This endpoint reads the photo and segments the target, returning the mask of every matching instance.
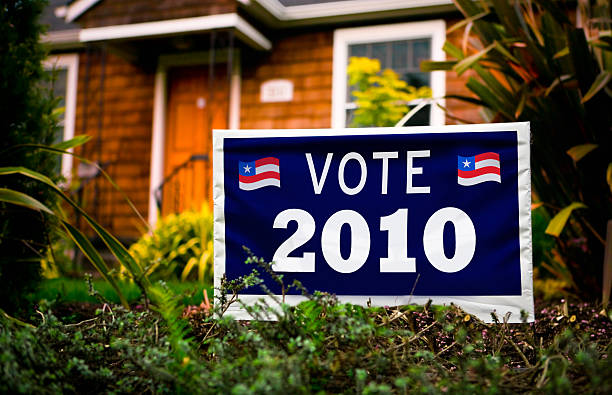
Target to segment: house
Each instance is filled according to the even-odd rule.
[[[420,59],[444,60],[442,45],[447,38],[459,44],[462,30],[447,33],[447,28],[462,18],[450,0],[75,0],[52,0],[42,21],[51,27],[43,39],[52,51],[47,65],[58,70],[58,90],[65,95],[64,136],[86,134],[93,138],[78,153],[99,163],[151,223],[155,223],[159,212],[167,214],[211,201],[211,132],[212,128],[253,129],[284,128],[325,128],[346,126],[355,107],[347,91],[346,68],[350,55],[380,58],[383,68],[391,67],[412,84],[428,84],[438,99],[447,94],[467,94],[464,76],[458,77],[452,73],[422,73],[419,69]],[[142,227],[121,194],[93,170],[80,164],[75,174],[82,183],[84,204],[98,221],[119,236],[132,239],[141,233]],[[455,119],[480,121],[477,109],[459,101],[437,100],[454,116],[450,117],[436,105],[426,105],[420,122],[436,125],[456,123]],[[68,176],[74,165],[66,157],[62,165]]]

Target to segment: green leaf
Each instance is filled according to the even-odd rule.
[[[492,0],[494,8],[498,17],[505,28],[505,30],[510,36],[517,37],[520,33],[522,29],[525,29],[526,25],[519,20],[520,13],[517,13],[516,9],[510,1],[506,0]]]
[[[512,113],[506,111],[505,106],[496,94],[493,93],[490,88],[484,85],[475,79],[470,77],[466,85],[468,89],[475,93],[486,105],[488,107],[494,111],[500,113],[508,120],[514,120]]]
[[[504,111],[508,113],[513,113],[515,109],[516,98],[514,94],[507,89],[492,73],[479,65],[475,65],[474,69],[478,75],[494,95],[499,99],[500,110],[503,106]]]
[[[525,107],[527,99],[527,90],[525,89],[521,89],[520,95],[521,94],[514,116],[518,120],[523,111]]]
[[[585,204],[578,202],[574,202],[568,206],[564,208],[551,219],[544,233],[557,237],[559,236],[566,224],[573,210],[583,208],[588,208]]]
[[[32,209],[39,211],[43,211],[49,214],[55,215],[52,211],[39,201],[24,193],[5,188],[0,188],[0,201],[17,205]]]
[[[465,58],[456,64],[452,69],[459,75],[461,75],[475,64],[490,51],[497,46],[497,43],[492,43],[484,49],[476,53]]]
[[[545,97],[549,96],[552,91],[558,86],[562,83],[567,81],[571,79],[572,77],[571,75],[567,74],[565,74],[555,79],[551,85],[547,88],[544,95]]]
[[[17,167],[4,167],[0,168],[0,176],[3,175],[20,174],[36,180],[44,183],[53,188],[57,190],[61,193],[61,191],[57,186],[51,179],[44,175],[40,173],[30,169],[23,167],[15,166]]]
[[[446,41],[443,46],[443,50],[449,55],[458,59],[462,59],[465,57],[461,49],[456,46],[449,41]]]
[[[452,95],[446,95],[445,98],[461,100],[466,102],[471,103],[477,106],[485,106],[485,104],[483,101],[473,97],[469,96],[460,95],[456,95],[450,94]]]
[[[440,70],[447,71],[452,70],[457,63],[457,61],[422,61],[420,64],[421,71],[426,72],[436,71]]]
[[[594,96],[608,84],[612,77],[612,73],[608,71],[602,71],[597,77],[587,92],[582,99],[580,103],[584,103],[591,99]]]
[[[558,59],[565,56],[568,56],[570,52],[569,49],[569,47],[565,47],[556,53],[553,57],[553,59]]]
[[[598,147],[598,145],[596,144],[581,144],[583,145],[579,145],[572,147],[568,150],[565,152],[573,159],[574,163],[579,161],[585,156],[592,151]]]
[[[462,27],[466,26],[466,25],[482,18],[490,14],[490,12],[488,11],[484,11],[482,12],[477,14],[466,18],[450,27],[447,31],[447,34],[459,29]]]
[[[58,118],[65,113],[65,106],[61,106],[63,107],[58,107],[51,111],[52,116]]]
[[[503,45],[498,42],[496,42],[496,44],[495,49],[508,59],[517,64],[520,64],[520,61],[509,52]]]
[[[88,141],[90,140],[90,136],[86,135],[81,135],[73,138],[69,140],[60,142],[51,146],[54,148],[60,150],[66,150],[82,145]]]

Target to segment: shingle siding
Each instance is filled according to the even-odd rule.
[[[93,138],[79,151],[85,156],[106,166],[105,169],[117,184],[130,199],[145,218],[148,210],[149,175],[151,148],[151,132],[153,104],[154,74],[128,62],[110,53],[94,52],[80,56],[76,122],[76,133],[89,135]],[[119,192],[115,190],[109,182],[100,177],[86,186],[84,197],[86,209],[95,215],[100,223],[117,235],[124,237],[138,237],[141,233],[142,225]],[[102,69],[102,56],[106,57]],[[100,77],[104,70],[104,79]]]

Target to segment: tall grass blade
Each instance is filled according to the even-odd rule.
[[[103,241],[117,260],[129,270],[135,280],[143,282],[146,289],[150,284],[140,267],[135,261],[124,246],[113,236],[96,222],[93,218],[71,199],[63,193],[61,189],[50,179],[44,175],[29,169],[22,167],[5,167],[0,169],[0,175],[20,174],[43,183],[49,186],[53,190],[67,203],[80,213],[87,222]]]
[[[456,46],[449,41],[446,41],[443,46],[443,50],[449,55],[458,59],[462,59],[465,57],[461,49]]]
[[[69,140],[63,141],[53,145],[51,147],[56,149],[59,150],[66,150],[82,145],[88,141],[89,141],[91,137],[87,135],[79,135]]]
[[[198,261],[195,257],[191,257],[186,264],[181,274],[181,281],[186,281],[191,271]]]
[[[17,205],[32,209],[39,211],[43,211],[49,214],[54,215],[52,211],[39,201],[24,193],[10,189],[4,188],[0,188],[0,201]]]
[[[442,70],[447,71],[452,70],[457,63],[457,61],[422,61],[420,64],[420,69],[424,72],[428,72]]]
[[[453,69],[458,75],[462,74],[470,68],[486,55],[486,54],[497,46],[497,43],[492,43],[484,49],[476,53],[465,58],[456,64]]]
[[[521,94],[514,116],[517,120],[521,116],[525,107],[527,99],[527,90],[525,86],[523,90],[522,88],[520,94]]]
[[[15,147],[33,148],[57,154],[70,155],[82,162],[92,166],[108,181],[115,190],[119,192],[124,200],[129,206],[132,211],[139,219],[143,223],[146,230],[150,231],[150,225],[144,218],[140,212],[125,193],[114,181],[106,171],[95,162],[93,162],[81,156],[62,148],[58,148],[58,146],[49,146],[37,144],[22,144]],[[78,141],[89,140],[89,136],[77,136],[76,138],[68,141],[65,143],[72,142],[70,145],[75,144],[78,146],[77,141],[73,142],[73,140],[78,139]]]
[[[503,103],[497,95],[493,93],[490,87],[484,85],[474,78],[470,78],[466,86],[480,98],[487,106],[493,110],[497,110],[508,120],[513,120],[513,111],[511,112],[506,111],[506,103]]]
[[[4,188],[0,188],[0,201],[15,204],[39,211],[43,211],[60,219],[62,225],[67,233],[75,243],[75,244],[91,262],[102,276],[116,291],[123,306],[129,308],[127,301],[117,284],[114,278],[110,276],[108,267],[98,252],[84,235],[80,231],[58,216],[39,201],[23,193]]]
[[[449,28],[447,30],[447,34],[459,29],[469,24],[490,14],[490,12],[488,11],[484,11],[482,12],[477,14],[469,17],[455,24]]]
[[[589,89],[581,100],[582,103],[585,103],[598,93],[600,91],[605,88],[612,78],[612,73],[604,70],[597,77]]]

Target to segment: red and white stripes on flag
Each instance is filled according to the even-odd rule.
[[[490,181],[501,183],[500,158],[498,153],[490,152],[486,152],[475,156],[467,157],[458,156],[458,184],[465,186],[472,186],[483,182]]]
[[[239,162],[239,188],[243,190],[253,190],[268,186],[273,186],[280,187],[280,171],[278,158],[272,157],[266,157],[255,161],[247,162]]]

